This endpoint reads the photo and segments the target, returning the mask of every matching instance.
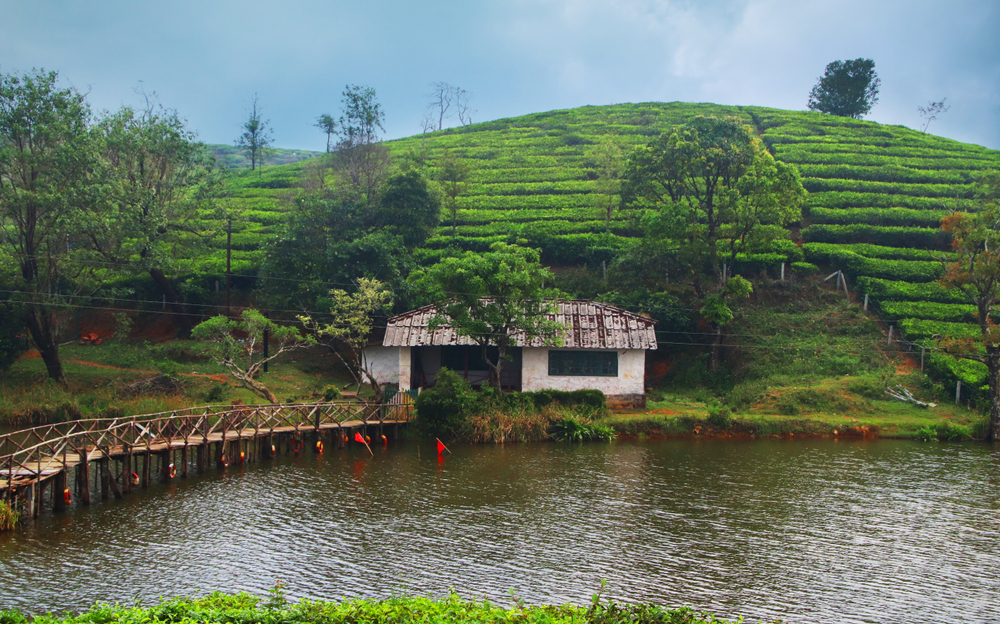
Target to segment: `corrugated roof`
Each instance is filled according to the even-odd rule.
[[[607,304],[590,301],[560,301],[555,303],[557,310],[549,318],[566,325],[561,348],[598,349],[642,349],[655,350],[657,346],[654,328],[655,320]],[[411,346],[450,346],[475,345],[474,340],[460,335],[449,325],[439,325],[433,333],[428,328],[430,322],[437,314],[436,308],[432,305],[413,310],[389,319],[383,343],[386,347]],[[542,340],[536,339],[527,344],[521,335],[515,338],[518,346],[544,347]]]

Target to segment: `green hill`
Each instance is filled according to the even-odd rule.
[[[947,250],[947,241],[937,229],[941,216],[972,197],[972,174],[983,169],[1000,168],[1000,152],[895,126],[813,113],[762,108],[679,103],[645,103],[586,107],[535,114],[471,125],[388,142],[396,162],[423,168],[430,179],[438,175],[437,164],[446,153],[469,162],[471,183],[459,200],[456,237],[451,235],[451,222],[444,216],[438,235],[427,241],[426,260],[433,260],[451,246],[482,251],[495,241],[519,242],[541,248],[545,262],[556,265],[591,263],[610,257],[632,235],[627,215],[616,214],[607,233],[588,148],[607,134],[626,151],[697,115],[734,115],[753,125],[777,159],[797,166],[808,194],[802,220],[792,228],[797,245],[787,242],[756,258],[745,258],[744,268],[775,273],[782,262],[802,260],[845,272],[860,295],[870,294],[870,308],[914,342],[970,321],[970,310],[956,295],[932,284],[942,270],[934,258]],[[241,173],[233,180],[230,194],[243,208],[244,219],[233,236],[237,271],[252,274],[261,261],[261,243],[272,233],[291,197],[300,191],[310,164],[306,161],[265,168],[262,175]],[[972,363],[931,356],[930,364],[941,375],[960,378],[967,384],[982,385],[982,371]],[[202,269],[221,274],[224,238],[216,241],[216,253],[204,258]]]

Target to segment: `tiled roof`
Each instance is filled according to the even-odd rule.
[[[589,301],[560,301],[555,303],[557,310],[549,318],[566,325],[561,348],[598,349],[644,349],[655,350],[657,346],[654,328],[655,320],[607,304]],[[467,337],[458,335],[454,328],[441,324],[432,332],[428,329],[429,322],[438,314],[434,306],[425,306],[388,319],[383,346],[448,346],[475,345],[474,341]],[[545,345],[538,338],[527,344],[522,335],[516,338],[517,346],[540,347]]]

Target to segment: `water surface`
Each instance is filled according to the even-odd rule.
[[[511,590],[530,603],[587,603],[603,577],[609,581],[606,595],[620,601],[689,605],[728,617],[795,622],[1000,622],[1000,450],[974,444],[924,444],[900,441],[761,441],[661,441],[454,447],[455,454],[439,464],[430,444],[403,443],[369,453],[354,448],[217,471],[140,491],[124,498],[41,518],[15,533],[0,535],[0,607],[19,607],[31,612],[83,609],[97,601],[154,601],[160,596],[243,590],[263,594],[280,578],[295,598],[382,597],[403,593],[438,596],[453,588],[461,594],[509,603]]]

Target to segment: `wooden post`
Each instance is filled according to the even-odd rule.
[[[52,500],[54,512],[60,512],[65,510],[66,506],[64,495],[67,482],[67,475],[64,468],[53,477],[53,493]]]
[[[152,462],[151,454],[147,448],[147,452],[143,456],[143,461],[141,481],[141,485],[144,489],[149,487],[150,483],[151,469],[151,460]]]
[[[782,261],[781,268],[780,278],[783,283],[785,280],[785,271],[786,263]]]
[[[868,310],[869,295],[870,294],[866,293],[864,299],[864,304],[863,308],[866,313]]]
[[[110,495],[110,476],[108,466],[109,459],[106,454],[102,450],[102,457],[98,460],[99,472],[99,476],[101,484],[101,491],[100,495],[102,500],[108,500]]]
[[[28,488],[27,501],[27,507],[32,517],[37,518],[39,516],[37,502],[39,491],[38,482],[34,481]]]
[[[181,467],[180,474],[181,478],[187,478],[188,474],[188,447],[186,443],[182,448],[181,455]]]
[[[894,326],[890,325],[888,334],[888,338],[887,345],[891,345],[892,341],[893,331],[893,327]]]
[[[105,448],[105,458],[102,464],[102,478],[107,485],[115,499],[122,499],[122,494],[118,486],[117,482],[110,470],[110,460],[108,457],[110,453]]]
[[[82,505],[86,506],[91,504],[90,479],[89,461],[87,449],[84,447],[78,451],[81,458],[81,462],[78,466],[78,481],[80,485],[79,495]]]
[[[924,372],[924,368],[925,348],[921,346],[921,361],[920,359],[921,365],[921,372],[923,373]]]
[[[962,384],[961,380],[958,380],[956,385],[955,402],[956,406],[960,404],[961,389]]]
[[[202,442],[196,446],[196,466],[199,474],[204,472],[207,463],[208,449],[208,442]]]

